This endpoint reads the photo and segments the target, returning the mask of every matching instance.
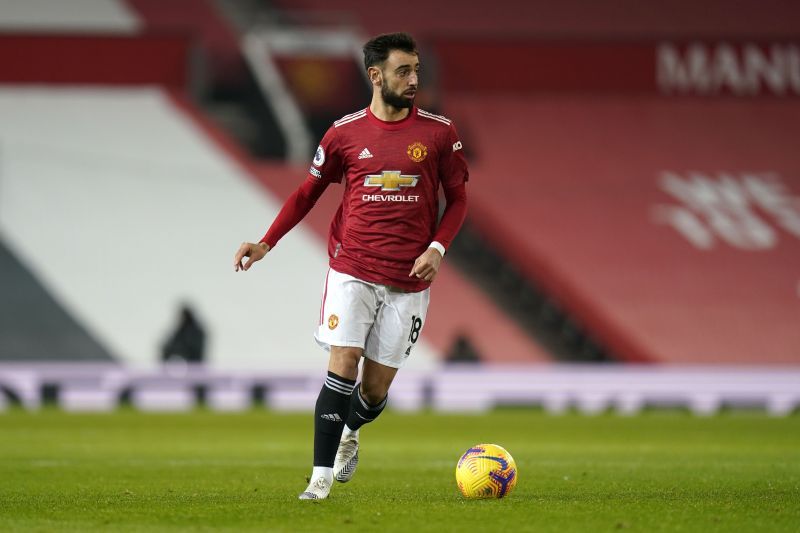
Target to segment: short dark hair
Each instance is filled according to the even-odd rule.
[[[392,50],[400,50],[412,54],[418,54],[416,44],[413,38],[408,33],[393,33],[389,34],[384,34],[374,37],[363,46],[365,70],[372,66],[376,66],[383,63],[388,57]]]

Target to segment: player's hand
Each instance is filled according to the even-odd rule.
[[[408,277],[416,277],[430,282],[434,279],[438,272],[442,260],[442,256],[438,250],[434,248],[428,248],[424,253],[417,258],[411,271]]]
[[[255,262],[261,260],[271,248],[265,243],[255,243],[243,242],[234,256],[234,270],[237,272],[242,270],[247,271]],[[243,265],[242,261],[246,256],[248,259]]]

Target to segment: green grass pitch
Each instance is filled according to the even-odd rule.
[[[634,417],[565,415],[553,417],[533,410],[511,409],[480,415],[401,414],[387,411],[378,422],[363,429],[360,467],[351,483],[336,485],[328,501],[302,502],[295,498],[305,487],[311,455],[311,415],[279,414],[262,411],[234,414],[195,413],[162,415],[122,411],[113,414],[79,415],[47,410],[35,413],[14,410],[0,415],[0,531],[321,531],[406,531],[643,531],[800,531],[800,417],[770,418],[764,415],[731,413],[700,419],[682,412],[649,413]],[[519,467],[519,483],[509,498],[488,501],[465,501],[456,490],[453,467],[464,449],[479,442],[496,442],[511,451]]]

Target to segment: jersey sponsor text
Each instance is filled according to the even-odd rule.
[[[419,195],[394,195],[374,194],[370,195],[366,194],[362,196],[362,201],[368,201],[373,202],[378,201],[401,202],[419,202]]]

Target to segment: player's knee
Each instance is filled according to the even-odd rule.
[[[331,347],[329,369],[338,375],[352,379],[354,379],[358,372],[358,365],[363,351],[359,348],[339,347]]]

